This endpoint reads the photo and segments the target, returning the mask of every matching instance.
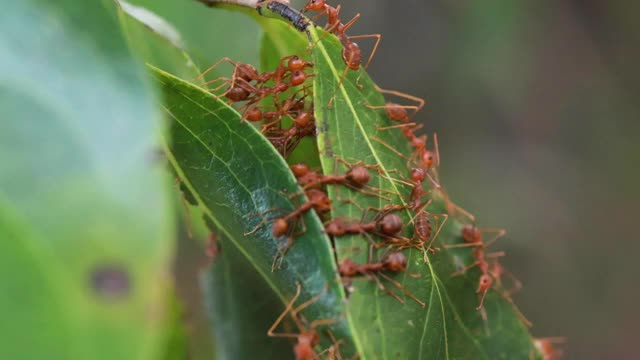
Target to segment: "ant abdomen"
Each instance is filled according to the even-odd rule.
[[[398,215],[394,214],[386,214],[378,223],[379,230],[385,235],[390,236],[397,235],[402,229],[403,223],[401,219]]]
[[[406,257],[403,253],[399,252],[396,252],[389,254],[384,263],[385,269],[386,270],[394,272],[404,271],[407,266],[407,261]]]
[[[369,182],[371,177],[369,171],[365,167],[361,166],[355,166],[347,172],[348,179],[352,181],[356,185],[361,186],[365,185]]]

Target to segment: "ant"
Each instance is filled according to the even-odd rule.
[[[380,276],[390,282],[396,287],[404,292],[408,296],[419,304],[424,308],[426,304],[414,295],[399,282],[384,274],[384,272],[406,272],[407,260],[404,254],[400,252],[392,252],[381,261],[373,263],[361,264],[357,264],[349,259],[345,259],[338,267],[339,274],[348,283],[352,277],[360,275],[371,277],[376,281],[378,288],[386,292],[399,302],[404,304],[404,300],[393,292],[385,288],[377,276]],[[409,274],[410,276],[415,277],[420,275]]]
[[[563,354],[563,351],[554,347],[554,344],[562,344],[566,342],[566,339],[561,337],[549,337],[545,338],[534,338],[534,346],[542,356],[542,360],[557,360],[561,358]],[[530,357],[532,359],[536,357],[531,352]]]
[[[303,87],[297,91],[288,98],[283,100],[281,104],[275,101],[276,111],[267,111],[263,112],[256,106],[254,112],[256,116],[246,119],[250,121],[258,121],[263,119],[271,121],[263,125],[261,132],[264,134],[268,132],[271,127],[280,123],[282,118],[293,114],[297,114],[296,118],[294,118],[294,124],[298,126],[303,126],[308,124],[310,119],[313,115],[303,111],[305,103],[305,99],[309,94],[309,87]],[[299,92],[305,93],[302,96],[298,97]]]
[[[268,129],[265,134],[267,138],[286,159],[290,153],[304,137],[315,135],[316,131],[316,125],[312,106],[312,108],[307,111],[298,111],[297,115],[293,118],[292,126],[287,129]]]
[[[389,213],[397,207],[393,206],[379,212],[371,221],[365,222],[364,220],[368,211],[363,212],[362,217],[358,223],[346,223],[343,219],[337,218],[333,219],[325,225],[325,232],[331,236],[343,236],[349,234],[362,234],[368,239],[372,246],[369,255],[369,262],[373,256],[371,252],[373,247],[379,247],[379,244],[375,243],[369,234],[381,236],[387,238],[397,238],[397,235],[401,232],[404,225],[401,218],[397,214]]]
[[[356,39],[375,38],[376,40],[372,51],[364,67],[367,68],[371,62],[378,48],[381,38],[381,34],[373,34],[353,36],[347,36],[346,32],[360,17],[359,12],[350,20],[345,25],[340,21],[339,16],[340,6],[335,8],[327,4],[325,0],[309,0],[301,12],[310,11],[315,11],[320,12],[319,17],[326,13],[328,20],[326,27],[327,31],[336,35],[343,46],[342,54],[342,58],[346,66],[343,72],[336,88],[339,89],[343,82],[347,74],[348,70],[359,71],[362,61],[362,55],[359,46],[352,40]],[[361,73],[355,83],[362,88],[358,83]],[[328,105],[331,106],[333,97]]]
[[[532,326],[531,322],[522,314],[513,301],[510,296],[514,292],[520,289],[522,285],[520,281],[512,274],[505,269],[502,265],[498,263],[498,258],[506,255],[503,251],[485,254],[486,249],[498,240],[506,235],[506,231],[502,229],[487,228],[483,229],[479,228],[475,225],[475,217],[465,210],[454,204],[447,198],[447,207],[461,212],[468,217],[473,223],[462,226],[461,234],[464,243],[460,244],[450,245],[442,244],[445,248],[449,249],[453,248],[474,247],[472,254],[475,261],[462,269],[453,273],[452,277],[464,274],[471,268],[478,267],[481,272],[476,293],[481,295],[480,304],[476,309],[479,310],[483,309],[483,305],[487,292],[493,287],[494,281],[498,284],[498,287],[502,288],[502,275],[507,274],[515,284],[513,289],[507,290],[501,289],[497,291],[506,301],[510,303],[519,317],[528,327]],[[485,242],[482,235],[487,233],[495,235],[492,238]],[[486,259],[494,259],[491,265]]]
[[[294,238],[306,232],[306,227],[301,217],[312,209],[321,216],[329,212],[332,208],[332,203],[328,196],[320,190],[316,189],[308,189],[305,193],[309,200],[305,202],[288,214],[282,217],[275,218],[272,224],[271,231],[273,237],[278,238],[287,234],[287,244],[283,249],[279,249],[278,253],[274,258],[272,265],[272,271],[274,270],[277,259],[280,258],[280,267],[288,250],[293,246]],[[264,224],[271,219],[265,218],[252,230],[244,234],[246,236],[253,234]],[[297,227],[297,220],[301,221],[302,228],[300,232],[293,234],[293,230]],[[279,209],[269,209],[259,214],[262,215]],[[294,220],[294,226],[290,226],[291,220]]]
[[[376,90],[381,93],[397,96],[415,102],[417,105],[402,105],[388,101],[385,105],[378,106],[366,105],[365,106],[371,109],[385,109],[387,116],[394,122],[402,123],[404,127],[414,126],[416,125],[408,122],[425,106],[425,100],[421,98],[397,91],[391,90],[386,90],[381,88],[376,85]],[[407,110],[412,110],[412,114],[408,114]]]
[[[379,165],[366,165],[361,162],[351,163],[336,157],[336,164],[341,163],[345,165],[348,169],[344,174],[326,175],[313,171],[305,164],[297,164],[291,167],[297,179],[298,184],[304,189],[313,188],[323,185],[330,184],[340,184],[349,188],[367,195],[375,196],[388,201],[392,200],[388,197],[381,195],[380,192],[389,192],[386,190],[367,185],[371,179],[371,175],[368,169],[379,169]],[[365,188],[372,191],[363,190]]]
[[[317,301],[323,294],[326,290],[326,288],[319,294],[293,309],[293,307],[301,292],[301,285],[298,281],[296,284],[296,293],[286,307],[284,311],[276,320],[272,325],[267,332],[268,337],[282,337],[293,338],[297,340],[293,350],[297,360],[312,360],[319,359],[320,355],[313,349],[320,344],[320,337],[316,329],[319,326],[331,325],[337,322],[337,320],[314,320],[307,328],[304,324],[301,318],[298,314],[303,310]],[[289,312],[298,329],[299,333],[276,333],[275,330]],[[328,350],[332,355],[338,350],[339,342],[335,342]]]
[[[427,150],[427,135],[417,136],[411,128],[403,125],[397,125],[402,127],[403,135],[408,139],[409,143],[414,149],[414,151],[410,157],[407,157],[392,146],[376,136],[372,136],[371,139],[381,144],[402,158],[407,160],[407,166],[414,164],[425,170],[434,170],[435,179],[431,179],[435,186],[440,188],[439,181],[436,170],[440,165],[439,147],[436,132],[433,136],[434,144],[434,151]],[[391,127],[379,128],[377,130],[384,130],[397,127],[398,126],[389,126]]]
[[[431,203],[432,199],[430,199],[418,210],[412,221],[414,225],[414,236],[409,245],[401,245],[400,249],[408,248],[411,247],[419,249],[423,254],[425,263],[429,261],[427,256],[427,252],[434,252],[437,250],[432,248],[432,244],[438,237],[445,224],[448,219],[448,214],[444,213],[440,214],[434,214],[427,211],[426,207]],[[434,233],[433,227],[429,219],[430,218],[434,219],[436,229]],[[439,222],[442,217],[443,219],[440,224]]]

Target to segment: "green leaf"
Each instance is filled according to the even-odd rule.
[[[292,345],[288,339],[268,337],[267,330],[282,311],[282,302],[236,247],[221,235],[217,235],[217,240],[221,250],[220,254],[213,259],[210,268],[206,270],[201,278],[201,282],[204,293],[204,297],[215,338],[217,357],[221,359],[280,359],[292,357]]]
[[[179,1],[173,0],[129,0],[132,4],[141,6],[162,17],[175,26],[183,38],[187,51],[195,61],[199,68],[204,69],[209,65],[225,56],[244,62],[256,64],[259,58],[258,52],[259,28],[255,23],[244,14],[229,10],[222,6],[212,9],[194,0]]]
[[[355,329],[354,335],[362,345],[364,358],[377,358],[382,357],[443,359],[458,358],[495,359],[528,358],[533,351],[532,340],[526,327],[515,314],[512,306],[493,291],[488,294],[485,304],[488,317],[488,329],[484,328],[481,313],[475,310],[478,300],[475,292],[479,275],[477,270],[468,271],[464,276],[449,278],[457,269],[473,262],[468,248],[455,251],[438,251],[425,262],[420,251],[413,249],[405,252],[409,261],[408,272],[419,274],[419,279],[403,274],[394,276],[405,288],[427,304],[425,308],[399,293],[406,301],[402,304],[378,288],[374,282],[365,280],[354,282],[355,290],[349,298],[348,316]],[[403,204],[412,189],[388,178],[409,178],[407,161],[378,141],[374,141],[374,136],[403,154],[411,155],[411,149],[399,130],[378,130],[378,127],[394,125],[386,116],[383,109],[369,109],[366,105],[384,105],[385,101],[363,69],[348,72],[345,81],[337,88],[346,66],[341,55],[342,45],[334,35],[327,36],[323,37],[313,48],[316,117],[320,131],[318,138],[321,159],[325,173],[335,173],[337,156],[352,163],[359,160],[372,165],[379,165],[385,176],[374,175],[369,185],[401,195],[389,195],[394,204]],[[354,256],[353,248],[366,248],[366,241],[360,236],[339,237],[335,241],[339,261],[349,258],[361,263],[367,261],[366,250]],[[436,243],[461,243],[461,223],[450,216]],[[373,206],[379,208],[389,204],[387,200],[358,193],[342,191],[339,195],[357,203],[362,207]],[[359,219],[362,211],[349,204],[334,206],[333,216]],[[426,209],[433,214],[445,214],[445,207],[438,191],[434,191],[434,203]],[[398,212],[405,224],[404,236],[412,236],[411,215],[408,211]],[[329,195],[334,199],[338,196],[336,188],[329,187]],[[312,28],[313,41],[318,41],[318,32]],[[387,281],[389,289],[397,290]]]
[[[193,79],[197,77],[200,72],[186,51],[184,41],[181,35],[175,27],[163,18],[143,7],[134,5],[122,0],[114,0],[117,6],[120,23],[132,50],[142,59],[146,62],[182,78]]]
[[[328,286],[327,292],[303,313],[310,319],[336,319],[337,323],[329,327],[335,336],[347,344],[341,348],[344,354],[354,353],[349,324],[342,318],[344,307],[344,294],[338,278],[329,239],[323,233],[323,227],[314,212],[307,213],[303,218],[307,231],[298,237],[283,261],[282,267],[272,272],[273,260],[285,243],[285,238],[275,239],[271,233],[270,222],[257,228],[256,232],[245,235],[272,214],[261,214],[270,209],[292,211],[296,205],[289,195],[300,191],[293,176],[284,161],[258,131],[246,122],[242,122],[240,114],[220,100],[199,88],[178,79],[157,69],[152,69],[163,90],[165,110],[171,120],[171,141],[166,140],[166,153],[179,177],[223,237],[233,245],[253,269],[267,284],[284,305],[294,294],[297,281],[302,284],[301,301],[322,293],[323,289]]]
[[[5,3],[0,18],[0,105],[4,118],[0,123],[0,201],[2,222],[1,262],[13,279],[2,284],[0,303],[3,319],[0,337],[12,342],[0,348],[0,359],[158,359],[165,331],[165,300],[170,280],[167,275],[171,252],[172,218],[168,205],[167,184],[162,164],[154,159],[160,127],[151,89],[140,66],[134,61],[119,30],[112,2],[32,1]]]

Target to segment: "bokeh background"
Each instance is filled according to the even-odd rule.
[[[631,1],[559,0],[353,0],[343,3],[342,17],[346,20],[359,11],[363,16],[351,30],[351,34],[381,33],[384,37],[369,71],[381,87],[408,92],[428,100],[425,110],[417,117],[430,132],[437,132],[440,142],[442,182],[457,203],[476,214],[481,226],[507,228],[509,237],[495,245],[508,253],[504,262],[526,285],[514,298],[533,323],[535,336],[566,336],[565,354],[568,359],[637,359],[640,289],[638,261],[640,246],[637,223],[640,212],[640,102],[640,3]],[[134,0],[174,23],[202,64],[211,63],[225,55],[244,62],[258,63],[259,28],[245,15],[224,11],[211,11],[192,0]],[[191,242],[182,242],[176,268],[180,293],[190,307],[198,306],[199,296],[196,278],[201,250]],[[205,343],[203,314],[189,312],[191,331],[200,335]],[[192,351],[194,359],[206,355],[207,351],[195,339]],[[221,31],[230,34],[228,42],[212,41],[210,35]],[[361,48],[369,49],[373,45],[361,40]],[[300,9],[304,3],[292,1]]]

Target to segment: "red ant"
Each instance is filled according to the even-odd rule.
[[[331,325],[337,322],[337,320],[315,320],[310,324],[308,328],[304,325],[302,319],[297,315],[303,310],[317,301],[326,289],[321,293],[293,309],[293,307],[301,292],[301,283],[296,283],[296,293],[286,307],[284,311],[276,320],[269,329],[267,333],[268,337],[282,337],[293,338],[297,340],[293,350],[297,360],[312,360],[319,359],[321,354],[318,353],[313,349],[320,344],[320,337],[316,329],[318,326]],[[275,330],[289,312],[300,333],[275,333]],[[335,342],[328,350],[332,355],[338,350],[339,342]]]
[[[348,70],[352,70],[356,71],[360,69],[362,58],[361,50],[357,44],[351,40],[357,39],[374,38],[377,40],[364,68],[367,68],[371,62],[380,42],[381,38],[381,34],[373,34],[353,36],[347,36],[346,32],[360,17],[359,13],[345,24],[340,21],[339,16],[340,6],[334,8],[327,4],[325,0],[309,0],[301,12],[309,11],[317,11],[321,12],[318,16],[326,14],[328,19],[326,28],[328,32],[336,35],[339,39],[343,46],[342,57],[346,65],[345,69],[336,88],[340,87],[346,76]],[[333,97],[329,104],[331,105]]]
[[[387,116],[393,121],[404,124],[405,128],[416,124],[409,123],[410,119],[414,117],[425,105],[425,100],[421,98],[397,91],[391,90],[386,90],[381,88],[376,85],[376,90],[384,94],[388,94],[404,98],[414,102],[418,105],[402,105],[391,102],[387,102],[385,105],[379,106],[365,105],[371,109],[385,109]],[[411,114],[408,114],[407,110],[413,110]]]
[[[482,309],[486,294],[493,284],[493,279],[490,275],[489,268],[489,264],[485,258],[494,258],[504,256],[504,252],[497,252],[485,255],[485,249],[507,233],[502,229],[479,229],[473,225],[467,225],[462,228],[462,237],[466,243],[451,245],[442,244],[447,249],[453,248],[470,247],[475,247],[472,253],[475,260],[473,263],[452,274],[452,276],[462,275],[470,269],[474,267],[478,267],[482,274],[479,279],[476,292],[481,295],[480,305],[475,309],[479,310]],[[497,233],[492,239],[485,243],[482,241],[482,232],[492,232]]]
[[[385,130],[397,127],[402,126],[402,131],[411,146],[415,149],[411,156],[407,157],[392,146],[376,136],[372,136],[371,139],[379,143],[407,161],[407,166],[413,163],[417,165],[417,167],[427,170],[433,169],[435,173],[435,179],[429,177],[436,187],[440,187],[437,174],[434,169],[440,166],[439,146],[438,145],[437,134],[434,133],[434,151],[427,150],[427,135],[416,136],[412,129],[403,125],[399,125],[377,129],[380,130]]]
[[[497,291],[504,299],[510,303],[519,317],[528,327],[532,326],[531,322],[521,313],[509,295],[518,290],[521,286],[521,282],[499,264],[497,259],[505,255],[503,251],[485,254],[485,249],[490,246],[506,234],[505,229],[480,229],[475,224],[475,217],[447,199],[447,205],[450,209],[454,208],[462,213],[471,219],[472,223],[464,225],[461,231],[461,235],[464,241],[462,244],[449,245],[443,244],[445,248],[475,247],[472,254],[475,261],[462,269],[453,273],[452,277],[466,273],[471,268],[478,267],[481,272],[476,293],[481,295],[480,304],[476,309],[481,311],[488,290],[493,287],[494,281],[501,287],[502,275],[508,273],[516,285],[513,289],[507,290],[501,289]],[[485,242],[482,235],[486,233],[491,233],[495,235],[489,240]],[[486,259],[495,259],[492,265]]]
[[[423,307],[427,306],[424,302],[420,300],[408,290],[399,282],[394,280],[383,272],[406,272],[407,260],[404,254],[400,252],[393,252],[387,256],[380,262],[364,264],[355,264],[351,259],[346,259],[339,265],[338,270],[341,275],[348,283],[353,276],[362,275],[374,278],[380,289],[386,292],[401,303],[405,303],[403,299],[393,292],[385,288],[377,277],[380,276],[390,282],[396,287],[404,292],[408,296]],[[412,277],[417,275],[409,274]]]
[[[337,218],[333,219],[325,225],[325,232],[331,236],[342,236],[350,234],[363,234],[371,244],[369,255],[369,260],[371,262],[373,247],[379,247],[381,244],[375,243],[369,234],[376,235],[389,239],[399,238],[397,236],[401,231],[404,225],[401,218],[396,214],[390,213],[390,211],[395,210],[397,206],[393,206],[378,212],[371,221],[366,222],[364,221],[367,211],[364,212],[362,217],[358,223],[346,223],[343,219]]]
[[[272,272],[275,268],[276,261],[279,257],[281,266],[284,257],[293,244],[295,237],[300,235],[306,232],[306,227],[301,217],[312,209],[316,211],[321,216],[329,212],[332,208],[332,203],[328,196],[323,192],[317,189],[308,189],[305,193],[309,200],[298,207],[294,210],[283,217],[275,218],[271,228],[272,237],[278,238],[287,234],[287,244],[283,249],[279,249],[278,253],[274,258],[272,266]],[[265,223],[269,220],[265,218],[253,229],[244,235],[247,236],[254,233]],[[301,220],[302,230],[294,235],[291,230],[297,228],[297,220]],[[260,214],[263,215],[269,212],[280,211],[277,209],[268,209]],[[295,220],[293,228],[290,225],[290,220]]]
[[[380,192],[390,192],[386,190],[367,185],[371,179],[371,175],[368,169],[379,169],[378,165],[366,165],[361,162],[351,163],[338,158],[336,163],[343,163],[348,169],[344,174],[326,175],[313,171],[305,164],[297,164],[291,167],[297,179],[298,184],[305,189],[312,188],[327,184],[340,184],[349,188],[367,195],[375,196],[388,201],[392,200],[388,197],[381,195]],[[362,188],[365,188],[372,191],[367,191]]]
[[[429,261],[427,257],[427,251],[436,252],[432,247],[433,242],[437,239],[448,218],[448,214],[432,214],[424,209],[431,203],[432,199],[429,199],[416,214],[412,220],[414,224],[414,237],[408,245],[402,245],[398,248],[402,249],[411,247],[419,249],[423,253],[425,264]],[[436,231],[434,232],[429,218],[433,218],[436,226]],[[439,222],[440,218],[444,218],[440,224]]]
[[[542,356],[542,360],[557,360],[563,357],[563,351],[554,347],[554,344],[562,344],[566,342],[566,339],[561,337],[549,337],[545,338],[534,338],[534,346]],[[532,352],[529,357],[532,359],[536,358]]]
[[[263,118],[271,122],[269,122],[263,125],[261,133],[267,133],[272,126],[281,123],[281,119],[286,116],[290,116],[297,114],[296,118],[294,118],[294,124],[300,126],[307,125],[309,121],[303,121],[308,119],[314,115],[303,111],[305,103],[305,98],[309,95],[308,91],[309,87],[303,87],[287,99],[283,100],[281,104],[277,101],[275,101],[276,111],[267,111],[263,112],[256,106],[253,110],[255,116],[247,117],[247,120],[252,121],[258,121]],[[299,97],[297,95],[301,92],[305,93]],[[300,120],[296,121],[297,116],[301,116]]]
[[[308,111],[298,111],[298,113],[293,119],[293,123],[291,127],[287,129],[269,129],[265,135],[267,138],[282,155],[286,158],[302,139],[307,136],[315,135],[316,129],[315,119],[313,115],[313,107]]]

